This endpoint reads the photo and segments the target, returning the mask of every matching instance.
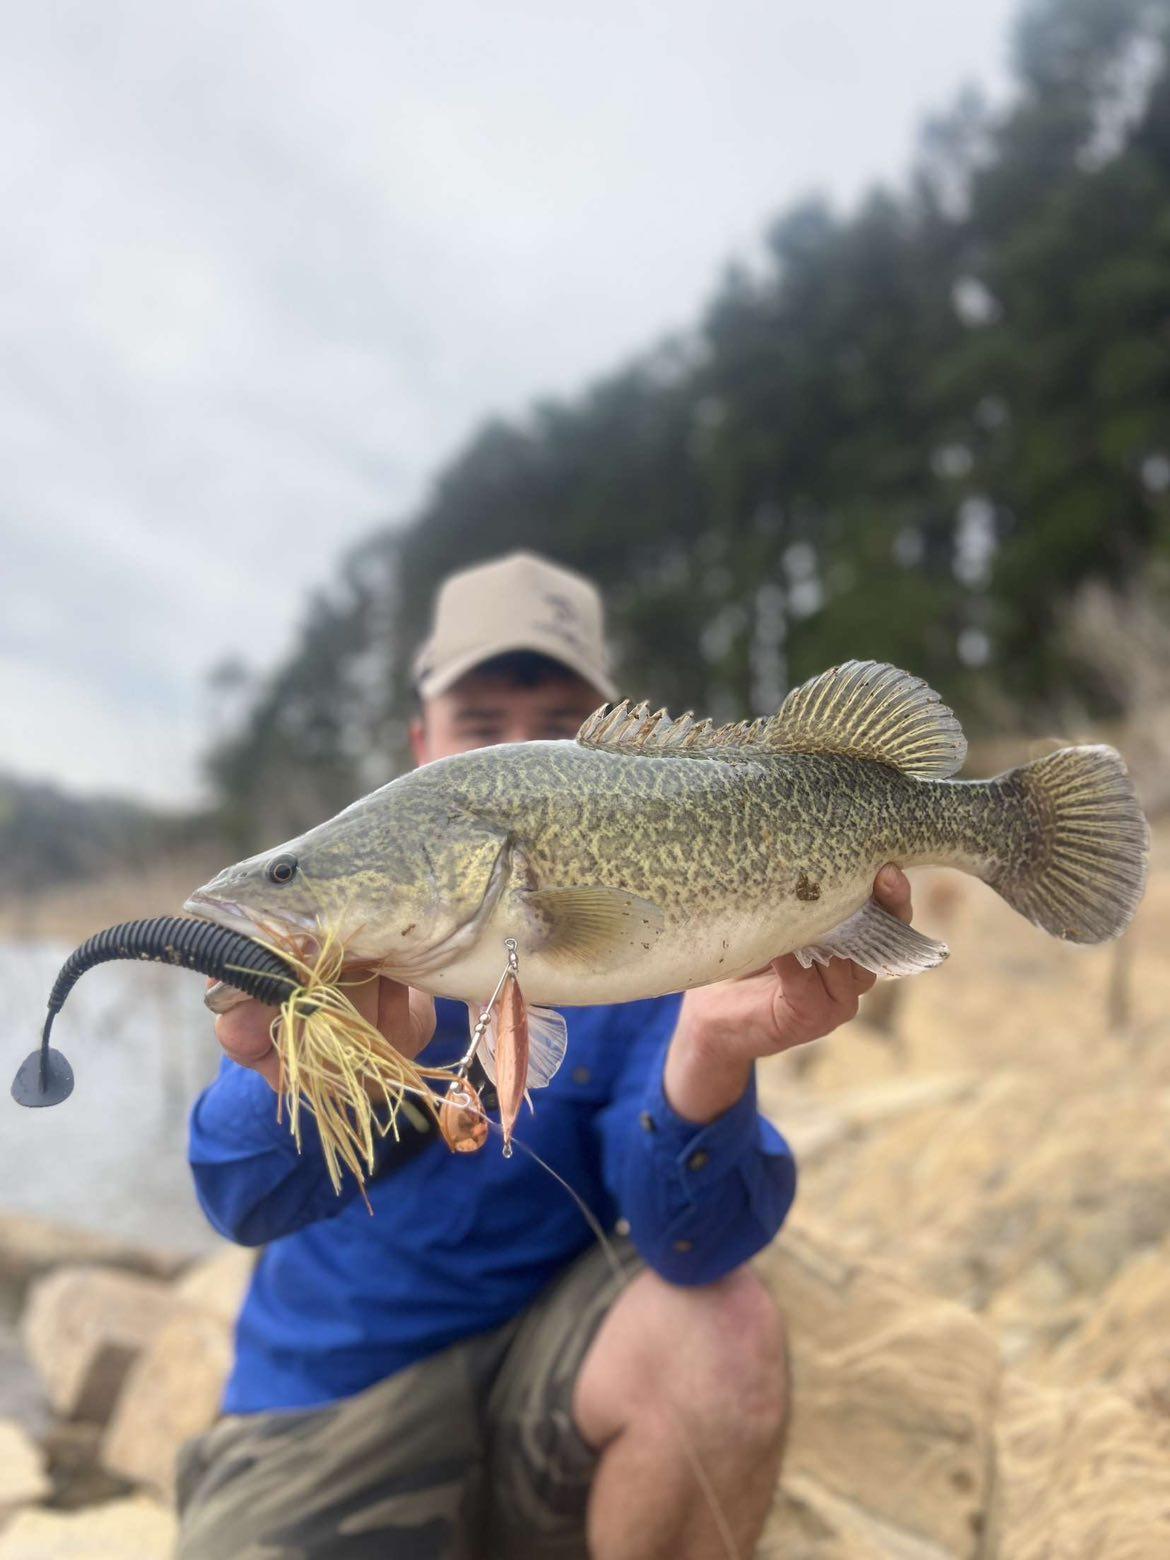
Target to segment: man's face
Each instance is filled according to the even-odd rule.
[[[604,702],[604,696],[575,674],[566,670],[562,676],[542,681],[533,687],[517,686],[505,679],[472,671],[443,693],[424,702],[421,717],[412,724],[410,735],[415,759],[419,765],[484,746],[543,739],[572,739],[586,717]]]

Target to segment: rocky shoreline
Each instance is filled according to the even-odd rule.
[[[770,1063],[761,1076],[763,1106],[792,1138],[802,1167],[796,1214],[757,1265],[785,1311],[791,1342],[795,1405],[785,1469],[756,1560],[1164,1560],[1170,1549],[1170,973],[1160,955],[1170,933],[1170,867],[1164,839],[1120,978],[1116,950],[1066,948],[1019,924],[979,885],[928,875],[915,886],[920,923],[955,949],[944,970],[890,989],[832,1043]],[[0,1215],[0,1354],[0,1560],[162,1560],[174,1546],[173,1467],[177,1445],[212,1422],[230,1357],[232,1328],[252,1254],[228,1246],[199,1259],[62,1227],[28,1216]]]

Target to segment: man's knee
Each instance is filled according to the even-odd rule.
[[[725,1432],[737,1439],[770,1441],[782,1437],[788,1414],[787,1351],[784,1324],[771,1294],[751,1270],[742,1267],[713,1284],[690,1288],[674,1285],[650,1272],[643,1272],[618,1304],[625,1309],[599,1337],[596,1350],[582,1372],[574,1408],[582,1426],[605,1424],[608,1440],[637,1404],[643,1412],[654,1412],[665,1399],[675,1409],[685,1402],[716,1435]]]
[[[713,1398],[707,1409],[725,1409],[731,1419],[743,1421],[743,1428],[767,1434],[784,1426],[788,1411],[787,1341],[783,1319],[774,1298],[753,1271],[744,1267],[702,1290],[683,1290],[680,1294],[692,1296],[695,1316],[692,1347],[705,1353],[708,1364],[699,1376],[699,1391],[705,1383]]]

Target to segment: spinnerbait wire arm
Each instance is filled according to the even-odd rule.
[[[484,1007],[472,1032],[468,1048],[455,1071],[453,1081],[457,1082],[466,1078],[468,1070],[475,1056],[479,1043],[490,1023],[491,1016],[509,974],[518,975],[518,951],[516,939],[509,937],[504,939],[504,945],[507,955],[507,962],[487,1003]]]

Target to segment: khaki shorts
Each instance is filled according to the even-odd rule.
[[[180,1560],[556,1560],[585,1558],[585,1510],[597,1459],[572,1423],[571,1402],[576,1377],[597,1329],[617,1295],[642,1264],[627,1241],[617,1243],[624,1281],[620,1283],[599,1246],[579,1258],[517,1318],[492,1332],[462,1341],[362,1392],[323,1408],[228,1417],[182,1449],[179,1460]]]

